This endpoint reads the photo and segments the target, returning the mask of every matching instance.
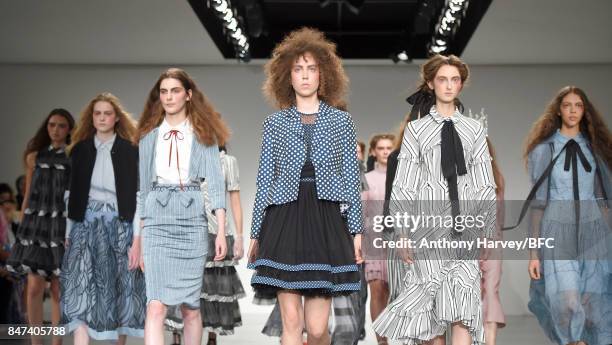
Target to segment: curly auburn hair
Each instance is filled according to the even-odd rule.
[[[112,106],[118,120],[114,129],[118,136],[135,144],[137,143],[137,131],[136,124],[129,113],[125,110],[117,97],[108,92],[104,92],[95,96],[81,112],[79,122],[72,136],[72,142],[68,149],[70,150],[79,142],[91,138],[95,135],[96,130],[93,124],[93,115],[95,104],[99,102],[107,102]]]
[[[322,32],[311,28],[302,28],[289,34],[273,50],[271,59],[266,64],[264,68],[266,77],[263,87],[264,94],[270,102],[281,109],[295,105],[296,97],[291,81],[291,72],[293,64],[301,57],[308,53],[312,55],[318,64],[320,76],[319,88],[317,92],[319,99],[336,108],[346,110],[347,103],[345,99],[348,88],[349,79],[345,72],[341,61],[336,52],[336,45],[327,39]]]
[[[594,152],[604,160],[608,167],[612,169],[612,136],[603,119],[599,112],[590,101],[583,90],[575,86],[564,86],[557,94],[548,105],[544,112],[534,124],[527,138],[524,153],[524,159],[526,163],[529,153],[539,144],[551,136],[562,126],[561,111],[561,104],[564,98],[569,94],[574,94],[580,97],[584,105],[584,114],[579,125],[580,131],[590,142]]]
[[[200,143],[209,146],[215,144],[221,146],[225,144],[229,136],[229,129],[219,114],[214,108],[212,104],[197,86],[194,81],[184,70],[177,68],[170,68],[161,74],[154,86],[150,91],[142,113],[138,123],[138,135],[140,139],[152,130],[160,125],[164,119],[165,113],[160,100],[160,87],[162,80],[170,78],[178,80],[186,91],[192,90],[192,95],[190,99],[186,104],[186,114],[190,122],[194,129],[194,133]]]

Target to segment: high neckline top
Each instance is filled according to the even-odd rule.
[[[448,121],[450,120],[454,122],[452,123],[457,123],[463,116],[457,107],[455,107],[455,109],[454,113],[450,116],[444,116],[440,114],[437,110],[435,105],[431,107],[429,115],[438,123],[440,123],[444,121]]]

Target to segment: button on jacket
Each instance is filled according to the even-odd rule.
[[[352,234],[361,233],[363,226],[360,193],[359,171],[356,148],[355,126],[349,113],[336,109],[321,101],[314,130],[312,154],[312,162],[314,166],[317,197],[322,200],[335,201],[348,206],[346,213],[348,229]],[[300,115],[295,106],[282,110],[267,117],[263,124],[263,138],[257,180],[257,190],[252,220],[251,238],[258,238],[266,208],[270,205],[287,203],[297,200],[299,185],[300,173],[306,159],[306,149]]]

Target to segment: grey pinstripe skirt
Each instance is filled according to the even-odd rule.
[[[200,305],[200,297],[203,273],[207,249],[207,223],[204,211],[203,200],[199,185],[191,185],[183,186],[183,190],[177,185],[159,185],[155,184],[152,188],[145,201],[145,217],[143,235],[143,255],[145,267],[145,276],[147,296],[147,303],[155,299],[168,306],[183,305],[193,309],[198,309]]]

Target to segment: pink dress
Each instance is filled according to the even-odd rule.
[[[385,195],[386,165],[384,168],[377,165],[375,169],[365,174],[369,189],[366,191],[362,192],[362,196],[365,224],[365,234],[363,243],[365,260],[365,276],[367,281],[380,280],[387,282],[388,280],[386,259],[387,255],[383,249],[377,249],[372,246],[374,238],[382,238],[382,232],[375,232],[373,229],[374,216],[383,214],[384,199]]]

